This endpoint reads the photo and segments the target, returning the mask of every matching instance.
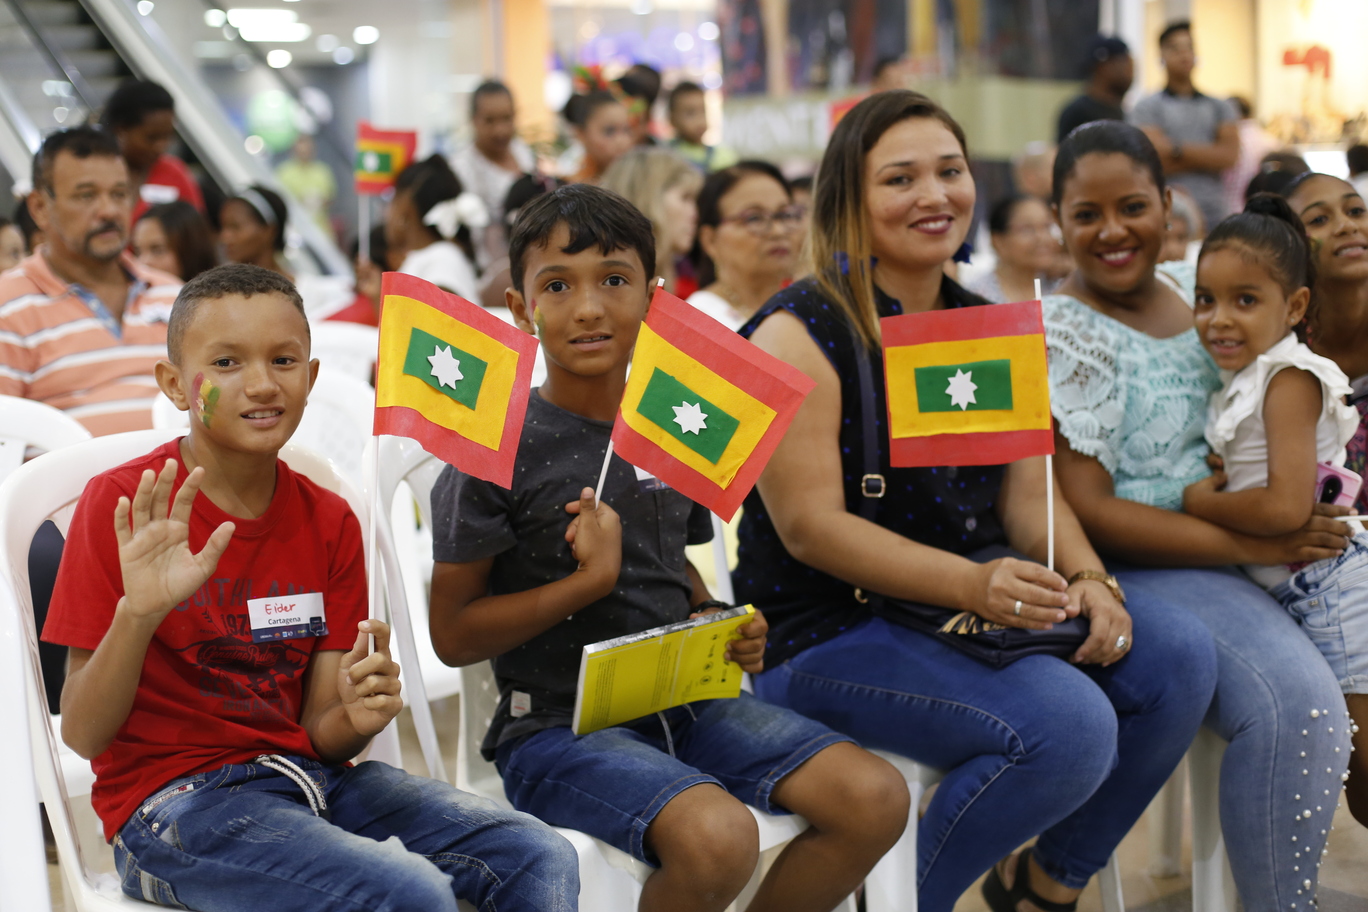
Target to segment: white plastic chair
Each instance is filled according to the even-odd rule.
[[[106,436],[62,449],[26,463],[0,485],[0,661],[6,675],[21,677],[26,699],[12,702],[1,717],[8,731],[29,731],[28,750],[0,752],[8,786],[20,790],[17,819],[0,829],[0,856],[31,857],[35,851],[41,860],[42,839],[35,806],[39,796],[47,808],[62,865],[67,896],[77,909],[100,911],[137,903],[119,893],[117,882],[95,885],[76,836],[70,798],[79,793],[68,786],[56,727],[46,710],[30,601],[27,556],[32,535],[44,520],[51,518],[65,534],[73,508],[89,477],[148,452],[175,435],[163,429]],[[291,467],[321,486],[345,497],[365,528],[366,504],[354,488],[322,458],[290,443],[280,453]],[[28,899],[16,909],[50,909],[45,866],[40,861],[30,869],[38,876],[21,876],[6,885]],[[373,741],[368,756],[398,765],[397,727],[392,724]],[[36,776],[39,795],[28,803],[22,794]]]
[[[1204,726],[1194,739],[1185,758],[1191,795],[1193,872],[1192,877],[1193,912],[1235,912],[1237,895],[1222,832],[1220,816],[1220,769],[1227,743]],[[1151,810],[1151,872],[1158,877],[1178,876],[1181,853],[1184,795],[1183,771],[1181,766],[1160,792]]]
[[[339,372],[368,384],[372,381],[377,356],[379,332],[377,328],[355,323],[314,319],[310,321],[311,343],[311,354],[320,361],[322,367],[334,372]]]
[[[309,396],[307,408],[291,441],[321,455],[355,487],[362,484],[362,466],[364,450],[370,439],[373,423],[375,392],[369,384],[346,373],[320,364],[319,376]],[[153,428],[182,430],[189,426],[189,413],[178,409],[165,395],[158,395],[152,405]]]
[[[40,402],[17,397],[0,395],[0,482],[23,463],[28,447],[44,451],[52,451],[92,438],[84,426],[64,412]]]

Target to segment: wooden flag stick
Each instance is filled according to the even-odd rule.
[[[1046,484],[1047,528],[1047,568],[1053,572],[1055,564],[1054,507],[1053,455],[1047,453],[1045,457]],[[1041,281],[1037,277],[1034,288],[1036,298],[1039,302],[1043,297]]]

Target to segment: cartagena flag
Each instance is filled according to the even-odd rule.
[[[472,476],[509,488],[527,405],[537,340],[476,305],[413,276],[386,272],[382,279],[382,300],[373,433],[410,437],[431,454]]]
[[[615,453],[729,521],[756,481],[814,382],[805,374],[775,358],[679,298],[658,288],[636,342],[631,370],[612,434]]]
[[[366,121],[358,121],[354,171],[356,193],[366,195],[377,195],[394,185],[398,175],[413,159],[417,142],[416,131],[384,131],[375,129]]]
[[[886,381],[891,466],[899,467],[1003,464],[1026,457],[1054,453],[1044,332],[1040,301],[976,306],[883,318],[881,322]]]

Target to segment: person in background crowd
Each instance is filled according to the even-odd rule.
[[[793,278],[806,219],[782,173],[769,162],[748,160],[709,175],[699,195],[697,242],[693,251],[700,289],[688,298],[689,303],[733,329],[738,329],[768,300]]]
[[[996,256],[996,267],[965,288],[993,303],[1000,303],[1036,300],[1035,281],[1039,279],[1045,292],[1051,291],[1057,282],[1048,275],[1059,257],[1058,229],[1048,206],[1036,197],[1020,194],[1002,199],[989,211],[988,226],[992,246]]]
[[[131,248],[136,258],[147,266],[178,277],[185,282],[215,266],[218,259],[207,221],[193,206],[184,201],[177,201],[159,204],[148,209],[134,226]]]
[[[697,198],[704,179],[688,161],[668,150],[653,148],[636,148],[619,158],[604,174],[601,186],[622,196],[646,216],[652,224],[655,240],[657,275],[664,279],[666,291],[675,292],[678,274],[675,262],[692,249],[698,219]]]
[[[1349,147],[1346,151],[1346,162],[1349,173],[1349,180],[1361,195],[1368,193],[1368,145],[1356,144]]]
[[[671,91],[668,101],[668,117],[676,136],[670,141],[670,147],[705,173],[716,171],[730,166],[737,161],[736,153],[724,146],[719,145],[713,146],[705,145],[703,139],[708,127],[704,90],[699,84],[683,80]]]
[[[801,239],[805,239],[808,235],[811,218],[813,198],[814,176],[809,174],[796,177],[789,181],[789,185],[792,195],[794,204],[798,207],[803,216],[801,225],[799,249],[802,247]],[[801,260],[801,248],[799,252]]]
[[[1085,91],[1061,110],[1058,119],[1056,143],[1061,142],[1074,129],[1083,124],[1099,120],[1126,120],[1122,102],[1134,79],[1134,62],[1126,43],[1116,36],[1096,35],[1088,42],[1081,73],[1086,80]]]
[[[1234,879],[1246,912],[1284,912],[1311,909],[1320,858],[1333,812],[1349,753],[1346,728],[1320,716],[1342,700],[1337,682],[1320,653],[1277,602],[1230,565],[1287,563],[1335,557],[1346,545],[1349,527],[1320,514],[1298,532],[1276,537],[1243,536],[1181,512],[1184,487],[1210,474],[1204,430],[1209,397],[1222,383],[1193,326],[1194,267],[1186,262],[1157,266],[1169,206],[1162,163],[1145,134],[1126,124],[1101,122],[1077,129],[1062,146],[1054,175],[1058,218],[1078,267],[1060,290],[1043,301],[1059,485],[1089,537],[1105,555],[1129,597],[1143,594],[1183,608],[1185,624],[1197,619],[1216,642],[1218,684],[1204,724],[1229,743],[1221,764],[1220,815]],[[1347,512],[1348,508],[1323,505],[1317,510]]]
[[[1250,180],[1257,174],[1265,157],[1278,148],[1278,143],[1262,126],[1254,116],[1250,101],[1240,96],[1232,96],[1228,102],[1238,115],[1239,156],[1236,162],[1221,175],[1226,199],[1226,207],[1229,212],[1241,212],[1247,199],[1245,192]]]
[[[1260,163],[1258,172],[1251,178],[1244,192],[1244,197],[1246,201],[1258,193],[1265,192],[1283,194],[1298,176],[1310,171],[1309,166],[1301,156],[1293,152],[1275,151],[1264,156]]]
[[[480,198],[489,214],[489,224],[474,234],[477,266],[486,272],[493,262],[507,256],[507,238],[503,221],[504,202],[513,183],[522,175],[536,169],[535,157],[529,146],[516,135],[516,114],[513,97],[506,85],[496,80],[487,80],[475,88],[470,101],[470,119],[474,139],[451,158],[451,166],[465,188]]]
[[[1159,262],[1183,261],[1187,259],[1190,246],[1193,242],[1200,242],[1206,232],[1201,210],[1190,194],[1180,188],[1170,188],[1172,195],[1164,242],[1160,255]]]
[[[478,196],[467,190],[442,156],[436,154],[410,165],[397,177],[394,196],[387,211],[385,221],[387,246],[392,252],[404,251],[399,271],[423,279],[473,302],[479,301],[480,285],[474,262],[473,231],[488,225],[488,213]]]
[[[737,600],[761,608],[771,622],[765,672],[753,678],[756,695],[838,728],[862,743],[947,771],[919,822],[919,909],[944,912],[986,871],[985,896],[992,911],[1072,910],[1083,885],[1101,868],[1181,759],[1205,712],[1214,678],[1211,639],[1199,622],[1162,600],[1117,589],[1062,497],[1056,502],[1057,573],[1044,567],[1046,472],[1043,456],[995,466],[890,467],[879,321],[882,316],[984,306],[941,271],[970,231],[976,194],[962,128],[923,94],[899,89],[866,97],[838,122],[819,169],[811,243],[817,276],[794,283],[769,301],[741,331],[761,348],[804,372],[817,382],[745,503],[740,526],[740,563],[733,575]],[[1090,638],[1067,659],[1037,654],[997,668],[875,612],[865,592],[942,606],[1005,626],[1040,629],[1079,614],[1090,619]],[[868,402],[858,379],[864,350],[873,374]],[[1037,834],[1034,847],[1010,856]]]
[[[22,234],[26,251],[32,254],[44,241],[43,232],[35,221],[28,207],[26,198],[18,200],[13,215],[13,224]]]
[[[1169,185],[1186,189],[1201,207],[1205,223],[1214,225],[1228,213],[1220,172],[1236,164],[1240,150],[1240,136],[1236,113],[1226,101],[1205,95],[1193,86],[1192,75],[1196,60],[1190,22],[1180,21],[1169,24],[1160,35],[1159,43],[1167,81],[1164,89],[1137,102],[1129,121],[1145,132],[1159,153]]]
[[[907,69],[906,62],[903,57],[885,57],[878,60],[873,68],[870,88],[871,94],[906,87],[907,79]]]
[[[632,141],[634,145],[655,145],[657,141],[652,133],[653,109],[662,87],[661,73],[649,65],[638,63],[629,68],[615,84],[629,110]]]
[[[44,242],[15,268],[0,276],[0,394],[32,399],[65,411],[96,436],[151,428],[151,402],[159,394],[152,375],[155,362],[165,355],[167,320],[180,283],[175,277],[145,267],[126,251],[133,197],[126,164],[114,137],[108,131],[82,126],[48,134],[33,159],[33,189],[23,206],[40,227]],[[62,536],[51,522],[43,524],[32,543],[29,561],[35,615],[41,630],[62,550]],[[49,709],[58,713],[66,648],[40,643],[40,658]]]
[[[314,137],[308,134],[301,134],[295,141],[291,157],[280,164],[276,170],[276,177],[280,184],[313,219],[327,237],[333,237],[333,227],[330,220],[330,208],[337,194],[337,185],[331,167],[316,158],[316,145]]]
[[[135,222],[151,205],[185,199],[203,213],[205,206],[200,188],[183,162],[167,152],[175,138],[174,101],[170,93],[161,85],[152,81],[129,79],[120,84],[106,102],[100,123],[114,134],[126,163],[135,200],[132,217]]]
[[[605,90],[597,90],[584,95],[574,95],[566,104],[563,114],[583,152],[578,170],[564,179],[569,183],[586,182],[596,184],[609,166],[634,145],[627,107],[613,94]]]
[[[1044,142],[1034,141],[1027,144],[1021,153],[1012,158],[1012,172],[1013,186],[1016,193],[1033,196],[1048,201],[1051,192],[1050,177],[1056,152],[1054,146]]]
[[[294,282],[304,302],[306,313],[310,320],[340,319],[356,322],[374,322],[364,317],[374,309],[372,304],[357,292],[350,277],[310,274],[292,275],[285,257],[288,209],[283,199],[275,192],[261,185],[253,185],[226,199],[220,211],[220,237],[226,262],[251,264],[277,272]]]
[[[17,265],[27,254],[27,249],[23,232],[8,218],[0,215],[0,273]]]

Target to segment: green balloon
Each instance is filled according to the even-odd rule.
[[[249,102],[247,109],[247,125],[249,133],[260,136],[270,152],[281,152],[290,148],[297,137],[295,102],[286,92],[278,90],[267,90],[255,94]]]

